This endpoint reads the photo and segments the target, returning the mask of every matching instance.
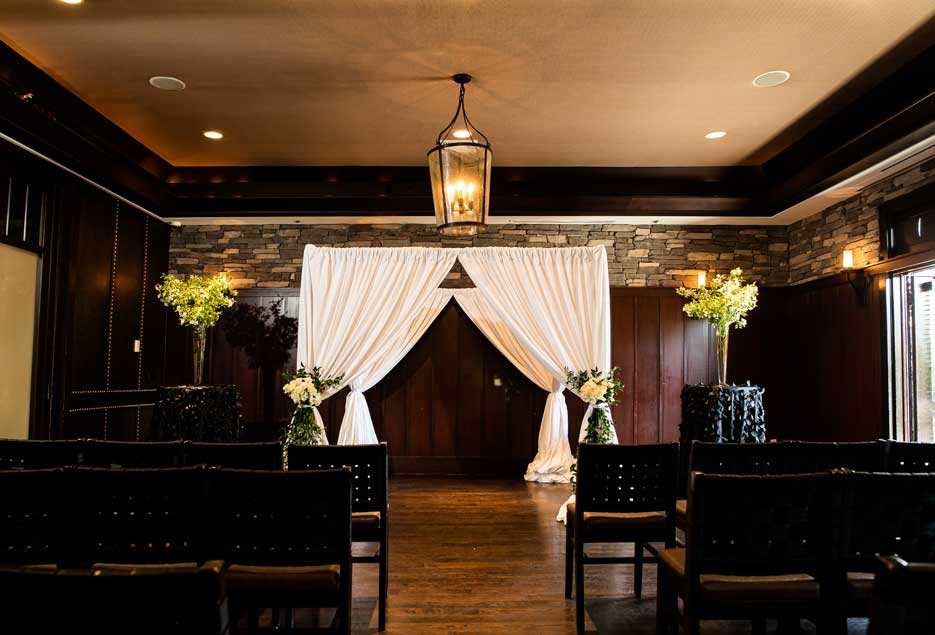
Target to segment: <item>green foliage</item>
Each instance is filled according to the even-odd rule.
[[[689,300],[682,309],[690,318],[706,320],[713,325],[719,336],[726,337],[731,327],[742,328],[746,325],[746,314],[757,306],[758,289],[755,283],[745,283],[741,269],[735,268],[727,276],[716,274],[709,287],[691,288],[682,287],[675,290],[679,295]]]
[[[228,273],[222,272],[212,277],[192,275],[185,280],[178,279],[173,274],[163,274],[161,283],[156,285],[157,297],[162,303],[176,312],[182,325],[206,328],[213,326],[219,319],[222,311],[235,303],[236,291],[231,288],[231,279]]]

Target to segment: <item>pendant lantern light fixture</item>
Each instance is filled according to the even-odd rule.
[[[486,230],[488,214],[492,151],[488,138],[470,122],[464,106],[465,85],[471,81],[471,75],[461,73],[453,76],[453,81],[460,85],[458,106],[451,121],[438,135],[435,146],[427,153],[437,227],[441,234],[451,236],[470,236]]]

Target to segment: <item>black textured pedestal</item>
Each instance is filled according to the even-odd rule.
[[[157,440],[185,440],[219,442],[232,442],[240,440],[242,430],[240,415],[240,395],[234,385],[215,385],[211,386],[187,386],[159,387],[153,420],[153,429]]]
[[[680,425],[680,461],[683,480],[687,478],[689,455],[692,441],[762,443],[766,441],[765,413],[763,403],[764,388],[757,386],[726,386],[698,384],[685,386],[681,392],[682,410],[682,421]]]

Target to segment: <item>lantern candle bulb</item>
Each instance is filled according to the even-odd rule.
[[[854,261],[853,250],[848,250],[843,251],[842,264],[844,269],[852,269],[854,266]]]
[[[701,288],[706,286],[706,272],[702,271],[697,273],[697,287]]]

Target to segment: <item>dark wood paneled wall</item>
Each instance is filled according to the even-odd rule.
[[[24,245],[38,252],[41,260],[30,435],[35,438],[95,437],[129,439],[144,437],[151,414],[154,388],[163,382],[165,311],[155,298],[154,285],[168,264],[168,226],[58,169],[44,163],[5,142],[0,142],[0,178],[10,204],[29,206]],[[141,353],[134,352],[133,340],[141,340]]]
[[[845,441],[871,440],[889,435],[886,429],[884,330],[885,278],[871,277],[865,303],[859,303],[857,293],[843,274],[795,287],[762,290],[760,307],[752,314],[748,327],[732,336],[733,378],[741,377],[766,387],[767,434],[773,438]]]

